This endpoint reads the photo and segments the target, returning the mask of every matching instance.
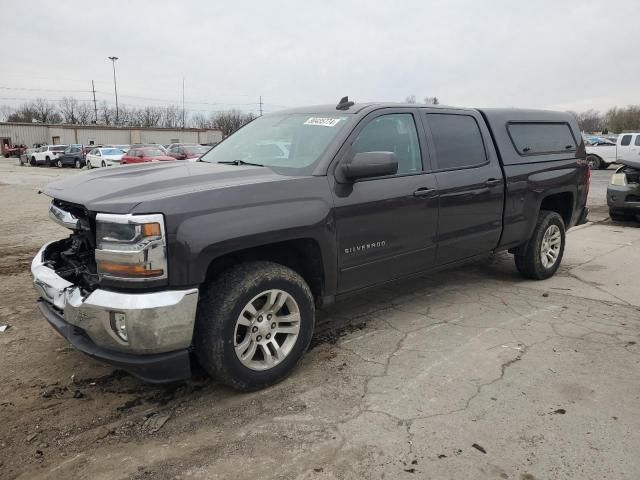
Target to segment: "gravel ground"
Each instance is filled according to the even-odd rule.
[[[0,158],[0,325],[11,325],[0,337],[0,478],[278,479],[451,478],[539,480],[546,479],[640,479],[640,419],[638,401],[640,394],[640,290],[630,265],[640,263],[640,228],[635,224],[613,224],[607,220],[604,193],[609,172],[594,172],[590,203],[596,222],[571,231],[564,266],[554,278],[540,283],[519,279],[509,255],[498,255],[492,260],[379,288],[349,299],[324,312],[310,352],[290,379],[272,388],[251,394],[239,394],[215,383],[200,372],[183,384],[161,387],[151,386],[75,352],[39,316],[28,270],[32,256],[44,242],[67,234],[45,216],[48,199],[37,194],[38,188],[57,177],[80,174],[75,170],[21,167]]]

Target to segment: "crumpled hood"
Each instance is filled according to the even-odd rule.
[[[637,160],[623,160],[621,159],[616,162],[626,166],[640,170],[640,158]]]
[[[277,181],[286,178],[265,167],[227,165],[202,162],[171,161],[173,162],[145,163],[89,171],[47,184],[42,192],[50,197],[81,205],[91,211],[107,213],[127,213],[141,203],[198,191],[216,189],[239,185]]]

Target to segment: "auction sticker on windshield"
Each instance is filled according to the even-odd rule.
[[[312,117],[307,120],[303,123],[306,125],[333,127],[342,119],[338,118],[326,118],[316,117]]]

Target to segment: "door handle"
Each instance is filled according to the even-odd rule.
[[[502,179],[489,178],[485,183],[485,185],[489,187],[496,186],[500,184],[502,184]]]
[[[434,195],[436,191],[435,189],[428,188],[422,187],[424,188],[420,188],[413,192],[413,196],[418,197],[430,197]]]

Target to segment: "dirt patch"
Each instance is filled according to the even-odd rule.
[[[38,251],[30,247],[20,245],[18,246],[10,246],[0,247],[0,276],[14,275],[27,272],[29,271],[29,267],[33,258],[33,257]]]

